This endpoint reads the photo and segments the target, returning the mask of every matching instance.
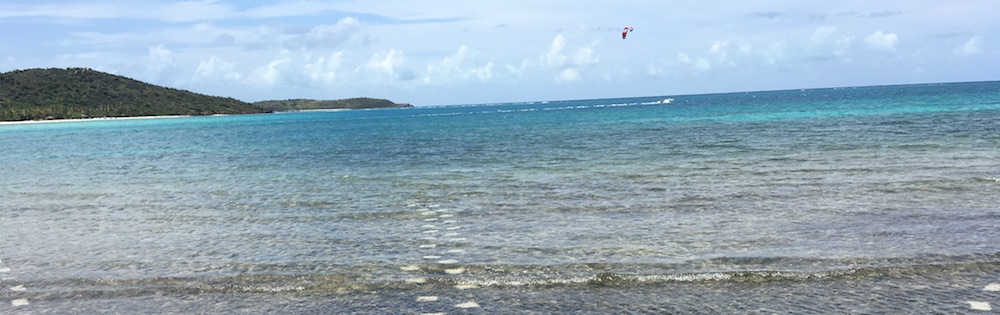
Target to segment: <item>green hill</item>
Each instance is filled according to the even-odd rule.
[[[56,69],[56,68],[9,71],[0,75],[0,121],[147,116],[180,115],[242,114],[321,109],[349,109],[413,107],[409,104],[398,104],[385,99],[357,98],[334,100],[319,100],[297,99],[249,103],[230,98],[203,95],[187,91],[157,86],[120,76],[83,68]]]
[[[231,98],[209,96],[182,90],[161,87],[124,77],[82,68],[64,69],[39,69],[19,70],[0,74],[0,120],[24,120],[105,117],[180,115],[240,114],[267,112],[262,108]]]
[[[413,107],[409,104],[398,104],[388,100],[371,98],[348,98],[350,99],[328,100],[294,99],[279,101],[265,101],[252,103],[269,111],[289,111],[306,110],[329,109],[357,109],[380,108],[390,108]]]

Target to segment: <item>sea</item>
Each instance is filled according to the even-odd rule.
[[[0,314],[988,314],[1000,307],[1000,82],[971,82],[451,106],[142,119],[115,119],[0,125]]]

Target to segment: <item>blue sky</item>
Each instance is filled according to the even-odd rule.
[[[710,1],[640,0],[588,2],[561,0],[488,0],[466,1],[390,0],[297,1],[164,1],[84,0],[80,1],[6,0],[0,6],[0,72],[26,68],[87,67],[169,87],[249,101],[296,98],[334,99],[361,96],[384,98],[421,105],[438,105],[667,95],[869,85],[1000,80],[1000,0],[767,1],[722,0]],[[619,35],[625,25],[635,28],[625,41]]]

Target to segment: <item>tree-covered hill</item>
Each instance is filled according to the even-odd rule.
[[[270,111],[288,111],[305,110],[328,109],[357,109],[380,108],[390,108],[413,107],[409,104],[398,104],[385,99],[365,98],[347,98],[349,99],[328,100],[294,99],[279,101],[280,100],[255,102],[254,104]]]
[[[268,112],[261,107],[231,98],[208,96],[187,91],[157,86],[120,76],[82,68],[52,69],[18,70],[0,74],[0,120],[13,121],[23,120],[142,116],[180,115],[240,114]]]

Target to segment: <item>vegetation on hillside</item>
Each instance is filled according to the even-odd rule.
[[[290,111],[305,110],[328,109],[353,109],[386,108],[413,107],[409,104],[398,104],[385,99],[365,98],[348,98],[350,99],[328,100],[294,99],[286,100],[263,101],[254,103],[253,104],[270,111]]]
[[[56,68],[9,71],[0,75],[0,121],[148,116],[181,115],[241,114],[320,109],[344,109],[412,107],[408,104],[397,104],[388,100],[369,98],[355,98],[329,101],[300,99],[249,103],[230,98],[211,96],[149,84],[125,77],[83,68],[56,69]]]
[[[124,77],[83,68],[64,69],[39,69],[19,70],[0,74],[0,120],[24,120],[111,117],[177,115],[240,114],[267,112],[262,108],[235,99],[203,95],[187,91],[162,87]]]

